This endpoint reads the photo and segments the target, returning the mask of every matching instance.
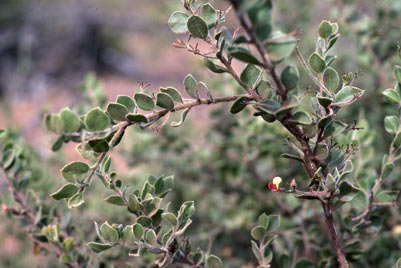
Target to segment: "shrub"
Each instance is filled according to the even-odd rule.
[[[160,267],[178,264],[190,267],[223,267],[223,259],[211,253],[211,244],[205,248],[194,246],[187,229],[194,221],[197,204],[192,200],[168,205],[168,195],[174,195],[174,177],[170,175],[150,175],[140,187],[131,187],[112,167],[111,151],[123,142],[127,129],[137,126],[143,130],[153,127],[154,132],[158,133],[171,127],[185,127],[187,117],[197,117],[191,111],[195,106],[231,103],[230,113],[241,116],[242,122],[225,128],[217,123],[213,131],[222,136],[220,148],[214,157],[212,175],[221,177],[222,189],[234,185],[224,179],[241,174],[238,168],[246,166],[246,170],[257,182],[244,181],[244,185],[254,191],[260,180],[254,161],[270,157],[276,166],[282,165],[280,172],[266,181],[262,195],[280,199],[276,204],[286,217],[255,210],[251,213],[262,213],[250,231],[251,239],[249,245],[259,267],[350,267],[350,263],[356,267],[364,267],[369,258],[363,244],[363,237],[379,233],[387,213],[382,213],[387,208],[396,206],[401,191],[383,185],[397,184],[390,179],[395,163],[400,157],[401,140],[399,110],[401,102],[401,67],[395,65],[394,74],[395,86],[382,92],[397,114],[384,117],[384,128],[392,138],[388,151],[382,158],[379,172],[375,175],[376,160],[367,152],[372,145],[373,137],[368,121],[360,114],[358,120],[340,114],[363,98],[365,91],[353,85],[359,74],[335,68],[336,55],[331,53],[340,35],[338,23],[323,20],[317,28],[317,41],[313,53],[305,58],[299,50],[298,30],[287,33],[277,30],[272,20],[272,4],[270,0],[250,1],[232,0],[227,10],[217,10],[211,4],[187,0],[183,4],[183,9],[172,13],[168,21],[171,30],[177,34],[185,34],[185,39],[177,39],[173,46],[190,52],[201,58],[209,71],[225,78],[229,77],[242,93],[216,96],[216,89],[189,73],[183,80],[184,95],[176,88],[167,86],[151,93],[145,83],[131,96],[120,95],[114,102],[106,103],[102,88],[93,76],[87,76],[83,89],[88,95],[88,104],[81,107],[65,108],[59,112],[45,115],[44,124],[48,130],[59,135],[51,150],[59,151],[66,142],[78,143],[76,149],[84,159],[66,164],[60,171],[66,183],[49,195],[56,201],[48,202],[45,188],[40,183],[41,175],[36,173],[41,161],[31,153],[31,149],[10,129],[1,131],[2,147],[1,169],[16,203],[15,207],[2,204],[8,214],[21,217],[37,253],[43,249],[54,252],[63,264],[71,267],[113,265],[129,256],[142,256],[144,265]],[[127,220],[111,224],[105,219],[84,231],[90,235],[80,236],[80,220],[70,221],[63,199],[70,210],[76,210],[89,200],[87,194],[97,184],[102,184],[109,193],[102,206],[122,207]],[[240,160],[219,161],[232,148],[245,151],[243,137],[248,141],[249,154],[256,154],[256,158],[250,160],[243,154]],[[184,169],[182,161],[190,162],[196,153],[192,150],[189,156],[180,154],[182,148],[174,146],[173,141],[169,149],[176,151],[174,167]],[[234,12],[240,25],[233,32],[224,26],[227,12]],[[116,254],[97,259],[88,249],[98,254],[108,251],[112,248],[119,248]],[[299,71],[297,65],[285,63],[294,52],[303,71]],[[312,88],[303,89],[299,81],[308,78],[315,84]],[[284,235],[285,229],[300,229],[302,239],[296,234]],[[303,210],[299,220],[288,221],[299,207]],[[238,61],[244,63],[242,71],[238,74],[232,64]],[[170,117],[176,112],[181,113],[179,120],[169,123]],[[321,254],[314,254],[311,245],[323,247]],[[299,164],[305,172],[288,165],[293,161]],[[161,145],[164,141],[156,135],[153,140]],[[279,160],[270,152],[279,153],[285,160]],[[227,191],[248,191],[238,186]],[[260,194],[248,197],[257,203]],[[274,144],[268,147],[258,146],[267,141]],[[205,43],[209,49],[200,49],[199,43]],[[238,137],[229,131],[238,128]],[[315,204],[321,204],[320,212],[315,210]],[[272,247],[274,241],[288,238]],[[327,233],[317,232],[320,225]],[[277,137],[283,138],[284,145],[277,141]],[[309,213],[303,208],[314,207]],[[279,229],[282,218],[284,230]],[[207,170],[204,164],[198,171]],[[308,221],[313,228],[304,225]],[[333,250],[325,250],[329,244]],[[302,248],[303,254],[295,253]],[[227,227],[223,221],[221,228]]]

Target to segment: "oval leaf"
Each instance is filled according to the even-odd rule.
[[[208,28],[207,24],[201,17],[193,15],[193,16],[190,17],[187,22],[187,28],[191,35],[197,38],[206,39],[208,35]]]
[[[78,191],[80,187],[77,186],[73,184],[65,184],[67,185],[63,185],[59,190],[54,193],[50,195],[54,200],[60,200],[65,198],[69,198],[76,194]]]

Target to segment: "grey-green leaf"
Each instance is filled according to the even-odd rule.
[[[180,121],[176,122],[173,122],[169,125],[172,127],[177,127],[181,126],[184,122],[190,110],[190,108],[186,108],[181,114],[181,118]]]
[[[68,201],[68,208],[72,208],[77,207],[83,204],[84,203],[84,199],[83,198],[82,193],[78,193],[80,192],[77,193],[71,197]]]
[[[251,88],[254,88],[262,71],[260,68],[253,64],[247,64],[241,73],[240,78],[242,82],[246,85]]]
[[[135,108],[135,104],[133,100],[128,96],[124,95],[118,95],[116,100],[116,104],[117,103],[121,104],[125,106],[129,112],[133,112]]]
[[[333,32],[333,28],[330,22],[329,22],[325,20],[320,23],[318,30],[320,37],[325,38],[325,39],[329,37]]]
[[[101,252],[109,249],[113,247],[112,246],[108,244],[99,243],[95,242],[89,242],[87,245],[90,249],[96,253],[100,253]]]
[[[286,35],[280,31],[278,31],[270,34],[268,38],[268,41],[265,46],[267,52],[272,60],[276,62],[280,61],[287,57],[292,53],[295,48],[296,44],[296,39],[292,36],[281,38]],[[272,40],[277,40],[269,43],[269,39]]]
[[[220,258],[214,255],[210,255],[207,259],[207,262],[206,260],[208,267],[209,268],[223,268],[223,263]]]
[[[60,115],[64,125],[64,132],[67,133],[72,133],[76,131],[80,128],[80,122],[78,116],[68,108],[65,108],[60,111]]]
[[[152,97],[144,93],[138,93],[140,92],[136,93],[135,92],[134,98],[137,106],[141,109],[145,111],[150,111],[154,109],[155,105],[154,101]]]
[[[93,149],[93,151],[97,153],[101,153],[108,152],[109,150],[109,145],[107,141],[105,139],[101,138],[96,138],[98,139],[93,139],[88,141],[89,146]]]
[[[202,5],[200,12],[201,17],[205,20],[209,28],[213,27],[216,23],[218,19],[219,16],[217,11],[210,3],[206,3]]]
[[[121,206],[125,206],[125,204],[123,200],[120,196],[116,195],[112,195],[107,197],[103,200],[106,202],[114,205]]]
[[[398,132],[399,128],[400,128],[400,124],[399,119],[397,116],[386,116],[384,120],[384,122],[385,128],[387,132],[393,134],[397,132]]]
[[[103,238],[107,241],[112,243],[116,243],[118,241],[119,237],[117,230],[115,229],[106,221],[106,222],[101,225],[100,229],[100,233]]]
[[[64,185],[58,190],[54,193],[50,195],[54,200],[60,200],[65,198],[69,198],[76,194],[78,192],[79,188],[79,187],[73,184],[69,183],[69,184]]]
[[[281,76],[281,80],[286,89],[290,90],[296,88],[297,85],[299,80],[299,73],[297,67],[294,65],[288,65],[282,72]]]
[[[148,120],[146,116],[142,114],[138,114],[130,113],[126,115],[126,119],[130,122],[137,123],[148,123]]]
[[[187,27],[187,23],[189,16],[189,15],[183,12],[178,11],[174,11],[176,12],[172,13],[168,21],[168,24],[173,32],[177,34],[181,34],[186,32],[188,31]]]
[[[198,99],[199,97],[199,88],[198,81],[190,74],[188,74],[185,78],[183,82],[184,83],[184,87],[189,96],[190,96],[195,99]]]
[[[335,105],[338,106],[342,107],[348,105],[352,103],[357,99],[361,97],[364,93],[364,90],[360,89],[356,87],[350,86],[345,86],[340,91],[339,90],[335,96]]]
[[[125,119],[125,115],[129,112],[127,108],[127,107],[122,104],[116,103],[109,103],[106,109],[107,111],[110,115],[113,120],[118,121],[124,121]]]
[[[230,56],[246,63],[249,63],[258,65],[262,65],[256,57],[248,50],[239,46],[232,46],[234,47],[229,47],[227,51],[228,51],[229,56]]]
[[[182,97],[181,94],[176,88],[172,87],[168,87],[166,88],[160,88],[160,91],[169,95],[175,102],[179,102],[183,103]]]
[[[157,101],[156,100],[156,105],[162,108],[170,110],[174,108],[174,101],[170,95],[166,93],[159,92],[156,97]]]
[[[316,53],[313,53],[310,57],[308,63],[309,61],[309,65],[313,71],[317,73],[321,73],[325,70],[326,66],[326,64],[323,58]]]
[[[241,112],[247,105],[247,103],[245,102],[249,101],[249,98],[245,96],[241,96],[243,97],[239,97],[233,104],[230,109],[230,111],[233,115],[234,114]]]
[[[110,124],[110,120],[108,116],[98,107],[94,108],[88,112],[85,118],[85,123],[87,127],[88,130],[93,131],[101,131],[106,129]]]
[[[381,93],[386,97],[386,99],[389,101],[396,104],[400,104],[401,102],[401,97],[398,91],[397,91],[394,89],[390,88],[385,90]]]
[[[75,179],[82,180],[87,173],[88,173],[90,169],[88,165],[86,163],[77,161],[76,162],[72,162],[63,167],[61,170],[62,175],[64,179],[70,182],[75,182]]]
[[[339,75],[338,74],[336,70],[331,67],[328,67],[325,71],[323,75],[323,81],[326,88],[333,92],[338,88],[340,81]]]
[[[173,226],[177,225],[178,222],[176,216],[172,213],[166,212],[162,214],[163,219],[164,219]]]
[[[206,39],[208,35],[208,26],[206,22],[200,17],[195,15],[193,15],[188,19],[187,24],[187,28],[191,35],[197,38]]]

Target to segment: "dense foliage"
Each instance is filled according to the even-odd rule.
[[[0,131],[2,155],[1,172],[9,187],[12,199],[4,198],[3,209],[8,215],[20,219],[20,225],[32,240],[35,253],[48,252],[50,258],[56,257],[61,265],[72,267],[238,267],[389,267],[401,265],[400,220],[399,199],[400,171],[395,162],[401,157],[400,105],[401,100],[401,53],[392,34],[398,27],[386,29],[385,40],[376,40],[383,19],[398,22],[399,5],[390,6],[395,10],[378,10],[377,21],[371,23],[358,15],[358,9],[350,4],[340,5],[335,11],[338,22],[323,20],[316,29],[308,29],[308,36],[301,36],[298,28],[286,33],[273,20],[273,4],[271,0],[235,0],[224,2],[226,10],[218,10],[209,2],[184,0],[181,9],[173,12],[168,21],[171,30],[180,36],[172,46],[193,53],[213,76],[200,80],[201,74],[187,74],[180,89],[169,86],[153,89],[144,82],[131,96],[119,95],[114,102],[108,102],[102,87],[94,75],[88,75],[82,86],[83,104],[44,115],[44,126],[58,137],[50,148],[55,152],[61,150],[64,144],[74,143],[82,159],[65,164],[60,171],[63,183],[56,181],[37,154],[10,128]],[[348,63],[338,63],[335,47],[343,31],[358,40],[357,66],[348,67]],[[117,149],[125,159],[128,166],[151,171],[150,177],[136,170],[124,174],[114,170],[122,160],[113,154]],[[216,106],[206,123],[199,120],[196,107],[209,105]],[[314,49],[306,58],[300,46],[304,39],[313,38]],[[360,73],[348,69],[367,68],[363,76],[376,83],[360,82]],[[237,27],[225,26],[230,14],[235,14]],[[206,137],[200,137],[195,128],[207,128]]]

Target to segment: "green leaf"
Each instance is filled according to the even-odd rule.
[[[150,111],[154,109],[155,105],[154,101],[151,96],[148,95],[144,93],[137,92],[136,94],[135,92],[134,98],[137,106],[141,109],[145,111]]]
[[[268,99],[272,96],[272,92],[270,83],[264,80],[261,80],[257,87],[256,86],[256,91],[257,93],[263,100]]]
[[[146,196],[148,193],[153,194],[155,190],[155,187],[148,182],[145,182],[145,183],[142,190],[141,195],[142,200],[144,200]]]
[[[125,206],[125,204],[123,200],[120,196],[116,195],[112,195],[107,197],[103,200],[106,202],[114,205],[121,206]]]
[[[88,130],[93,131],[102,131],[109,127],[110,125],[110,120],[108,116],[98,107],[91,109],[86,115],[85,119],[85,123]]]
[[[270,215],[269,218],[269,223],[267,228],[266,229],[267,232],[271,232],[275,231],[279,228],[280,224],[280,216],[278,215]]]
[[[325,39],[329,37],[333,32],[333,29],[331,23],[325,20],[320,23],[318,30],[320,37],[324,38]]]
[[[117,103],[121,104],[125,106],[129,112],[133,112],[135,108],[135,104],[132,99],[128,96],[124,95],[118,95],[116,100],[116,104]]]
[[[140,203],[136,195],[135,194],[131,194],[130,196],[129,194],[128,205],[129,211],[134,212],[132,213],[136,213],[139,209],[140,207]]]
[[[327,89],[333,92],[338,88],[340,81],[339,75],[338,74],[336,70],[331,67],[328,67],[325,71],[323,75],[323,82]]]
[[[264,213],[260,215],[258,219],[258,221],[259,225],[264,227],[266,228],[268,226],[269,222],[269,217]]]
[[[316,268],[316,267],[312,262],[307,259],[301,258],[302,259],[298,260],[295,266],[295,268]]]
[[[216,23],[218,19],[219,16],[218,13],[214,7],[209,3],[206,3],[201,6],[200,15],[206,22],[209,28],[213,27]]]
[[[46,124],[48,128],[50,130],[60,134],[64,132],[64,122],[60,114],[53,114],[47,119],[47,123]]]
[[[63,135],[59,136],[58,138],[54,143],[51,148],[52,152],[53,150],[54,152],[59,150],[59,148],[60,150],[64,142],[65,138],[65,136]]]
[[[128,112],[128,109],[123,104],[115,103],[109,103],[106,109],[107,111],[110,115],[113,120],[118,121],[123,121],[125,120],[125,116]]]
[[[138,223],[136,223],[133,225],[133,229],[135,240],[139,241],[140,239],[141,241],[144,231],[144,229],[142,225]]]
[[[342,133],[346,128],[347,125],[339,121],[333,120],[334,121],[330,121],[325,128],[323,133],[322,138],[323,139],[330,137],[335,137]]]
[[[297,124],[302,125],[308,125],[312,123],[312,120],[308,113],[307,113],[304,111],[297,111],[292,117],[290,121]]]
[[[138,222],[141,226],[150,227],[152,224],[152,219],[150,217],[146,216],[141,216],[137,218],[137,224]],[[135,232],[135,229],[134,230]]]
[[[350,104],[358,98],[359,98],[364,94],[364,90],[360,89],[356,87],[350,86],[346,86],[341,89],[341,90],[337,92],[335,96],[335,100],[336,106],[338,106],[342,107]]]
[[[145,236],[145,241],[151,244],[155,244],[156,242],[157,241],[155,232],[151,229],[150,229],[146,231]]]
[[[401,82],[401,66],[396,65],[395,67],[395,71],[394,74],[396,79],[400,84]]]
[[[247,64],[241,73],[240,78],[243,83],[249,87],[253,89],[256,85],[256,83],[262,71],[260,68],[253,64]]]
[[[211,71],[215,73],[223,73],[227,72],[227,69],[224,67],[216,64],[211,60],[206,57],[204,57],[204,65]]]
[[[214,255],[210,255],[207,259],[207,264],[208,268],[223,268],[223,263],[220,258]]]
[[[130,226],[126,226],[122,231],[122,238],[125,244],[129,246],[133,246],[134,242],[135,242],[135,238],[133,229],[133,225],[128,225]]]
[[[392,172],[394,168],[394,164],[391,162],[389,162],[385,164],[384,165],[382,168],[382,176],[383,178],[387,178]]]
[[[329,97],[323,97],[319,95],[317,95],[318,100],[319,104],[326,108],[330,106],[332,104],[333,100]]]
[[[208,35],[208,28],[207,24],[201,17],[194,15],[193,15],[188,19],[187,24],[187,28],[193,37],[197,38],[206,39]]]
[[[100,233],[103,238],[107,241],[113,243],[114,243],[118,242],[119,238],[118,231],[115,229],[107,222],[107,221],[103,223],[100,228]]]
[[[78,162],[72,162],[63,167],[61,170],[62,175],[64,179],[70,182],[75,182],[76,179],[81,180],[82,180],[89,171],[90,169],[88,165],[86,163],[77,161]]]
[[[130,122],[137,123],[148,123],[148,120],[146,116],[142,114],[138,114],[130,113],[126,115],[126,119]]]
[[[384,190],[375,195],[375,201],[378,202],[396,202],[398,196],[400,192],[399,190]]]
[[[166,93],[158,92],[156,98],[157,100],[156,105],[162,108],[170,110],[174,108],[174,101],[171,96]]]
[[[242,1],[241,5],[241,9],[246,10],[248,14],[254,30],[256,37],[262,41],[266,40],[271,32],[272,28],[272,0],[262,0],[260,1]],[[248,5],[247,7],[243,5]]]
[[[10,168],[14,165],[16,157],[16,153],[14,149],[9,149],[5,150],[2,156],[2,161],[1,159],[2,164],[6,170]]]
[[[282,71],[281,76],[281,80],[286,89],[289,90],[296,88],[299,80],[299,73],[297,67],[294,65],[289,65]]]
[[[393,143],[394,148],[399,148],[401,145],[401,132],[398,132],[396,135],[396,136]]]
[[[317,73],[321,73],[325,70],[326,66],[326,64],[323,58],[316,53],[314,52],[309,58],[309,65],[313,71]]]
[[[192,216],[195,211],[194,201],[187,201],[181,205],[178,215],[178,220],[181,224],[186,223],[187,220]]]
[[[60,111],[60,115],[63,122],[64,128],[64,132],[67,133],[72,133],[78,130],[79,129],[81,124],[77,115],[68,108],[65,108]]]
[[[341,183],[339,187],[340,192],[338,197],[340,201],[347,202],[351,201],[358,193],[359,191],[359,189],[354,186],[349,182],[347,181],[345,181]]]
[[[262,65],[256,57],[252,55],[250,51],[246,49],[239,46],[232,46],[227,49],[228,55],[230,56],[246,63],[249,63],[258,65]]]
[[[83,198],[82,193],[78,193],[80,192],[77,193],[71,197],[68,201],[68,207],[69,209],[80,206],[81,205],[84,203],[84,199]]]
[[[315,153],[315,159],[316,159],[320,161],[324,161],[328,156],[329,155],[329,151],[327,145],[323,144],[318,144]]]
[[[336,183],[334,177],[330,174],[329,173],[326,177],[326,179],[325,184],[328,189],[330,192],[334,192],[336,188]]]
[[[253,239],[258,240],[262,240],[265,235],[267,232],[266,233],[266,228],[262,226],[258,226],[254,227],[251,231],[251,235]]]
[[[206,91],[207,95],[212,102],[214,101],[214,99],[211,93],[211,90],[208,84],[204,82],[199,82],[199,83]]]
[[[75,242],[74,243],[74,238],[72,237],[68,237],[63,240],[63,245],[66,251],[68,252],[72,250],[74,246]]]
[[[101,153],[108,152],[109,150],[109,145],[107,141],[105,139],[101,138],[96,138],[98,139],[93,139],[88,141],[89,146],[97,153]]]
[[[190,108],[186,108],[181,114],[181,118],[180,121],[176,122],[173,122],[169,125],[172,127],[177,127],[181,126],[184,122],[190,110]]]
[[[108,244],[99,243],[95,242],[89,242],[87,245],[90,249],[96,253],[100,253],[101,252],[109,249],[113,247],[112,246]]]
[[[155,195],[160,196],[158,197],[163,197],[170,191],[174,188],[174,177],[172,176],[166,176],[168,177],[163,177],[159,178],[155,184]]]
[[[160,88],[160,91],[167,94],[176,102],[178,102],[183,103],[182,97],[180,92],[175,88],[171,87],[166,87],[168,88]]]
[[[397,116],[386,116],[384,120],[385,129],[388,133],[392,134],[397,133],[400,127],[400,125],[399,120]]]
[[[244,103],[250,100],[248,97],[242,96],[243,97],[239,97],[233,104],[230,109],[230,111],[233,115],[234,114],[241,112],[247,105],[248,104]]]
[[[401,97],[399,93],[399,92],[394,89],[389,88],[389,89],[384,90],[382,93],[386,98],[389,102],[397,104],[400,104],[401,102]]]
[[[184,83],[184,87],[189,96],[190,96],[195,99],[198,99],[199,97],[199,91],[198,93],[199,88],[198,81],[190,74],[188,74],[185,78],[183,82]]]
[[[163,219],[164,219],[173,226],[176,226],[178,222],[176,216],[172,213],[166,212],[162,214]]]
[[[292,36],[287,37],[283,38],[282,37],[286,35],[280,31],[276,31],[276,32],[271,33],[268,38],[268,40],[270,39],[271,40],[275,39],[276,41],[271,42],[267,42],[265,46],[267,52],[272,60],[276,62],[280,61],[287,57],[292,53],[295,48],[296,44],[296,39]]]
[[[176,11],[172,13],[168,21],[168,24],[170,28],[173,32],[177,34],[181,34],[186,32],[188,31],[187,26],[187,22],[189,17],[186,13],[178,11]]]
[[[50,195],[54,200],[60,200],[62,199],[71,197],[77,193],[79,189],[79,187],[73,184],[67,184],[65,185],[64,185],[58,190],[54,193]]]

